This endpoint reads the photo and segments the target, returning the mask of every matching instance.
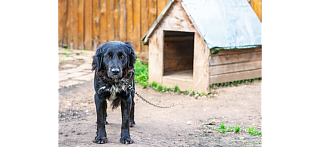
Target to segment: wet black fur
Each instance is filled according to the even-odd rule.
[[[134,68],[134,64],[136,59],[133,47],[129,42],[125,42],[114,41],[102,44],[98,48],[95,55],[93,57],[92,68],[95,72],[94,79],[94,86],[95,92],[94,98],[96,107],[97,119],[97,135],[94,141],[96,143],[107,143],[107,135],[105,129],[106,118],[107,114],[106,111],[107,105],[106,100],[109,100],[110,96],[110,93],[102,90],[99,91],[100,88],[107,85],[112,85],[114,81],[111,77],[117,76],[121,78],[126,74],[128,70]],[[134,119],[134,92],[128,89],[116,94],[116,98],[111,105],[114,109],[121,104],[122,121],[121,130],[121,134],[120,143],[133,143],[130,137],[129,128],[129,124],[135,124]],[[116,67],[120,69],[119,74],[115,75],[110,69]],[[134,84],[134,80],[133,79],[131,85],[135,90]],[[120,58],[123,54],[124,58]]]

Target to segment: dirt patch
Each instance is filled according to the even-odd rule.
[[[236,133],[228,132],[222,133],[213,129],[218,128],[222,122],[226,127],[230,126],[239,126],[243,129],[252,126],[261,131],[261,82],[250,85],[244,85],[236,87],[231,87],[218,89],[218,97],[204,97],[196,99],[192,97],[189,97],[179,105],[170,109],[164,109],[156,108],[144,102],[136,96],[135,99],[135,119],[136,125],[130,129],[131,137],[135,142],[132,146],[229,146],[261,146],[261,136],[254,136],[246,132]],[[96,118],[94,100],[93,81],[83,82],[85,83],[59,89],[59,146],[100,146],[92,142],[96,134]],[[123,146],[120,142],[121,112],[119,107],[112,111],[110,105],[108,108],[108,116],[107,120],[110,124],[106,125],[107,136],[109,141],[108,146]],[[186,96],[185,94],[159,93],[152,89],[142,89],[137,86],[137,92],[144,97],[153,103],[164,106],[168,106],[178,102]]]

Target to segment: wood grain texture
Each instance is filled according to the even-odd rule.
[[[251,70],[238,72],[226,74],[217,75],[213,76],[210,76],[210,84],[226,82],[230,82],[235,81],[246,79],[251,79],[255,78],[262,77],[262,69],[253,69],[255,70]]]
[[[86,0],[83,2],[85,2],[84,4],[85,8],[84,10],[85,14],[85,21],[84,19],[85,25],[85,49],[90,50],[92,50],[92,40],[93,42],[92,33],[92,28],[93,24],[92,19],[92,1],[90,0]]]
[[[133,7],[133,29],[132,42],[133,40],[132,45],[134,46],[134,50],[137,54],[138,53],[141,51],[141,47],[142,41],[140,41],[141,35],[141,9],[140,0],[134,0]]]
[[[62,31],[62,43],[63,47],[68,46],[67,40],[68,40],[67,22],[68,16],[68,0],[62,0],[62,5],[61,5],[63,10],[62,11],[62,22],[63,26]]]
[[[63,42],[62,44],[63,36],[63,20],[64,22],[63,18],[64,20],[63,15],[63,10],[64,10],[62,6],[63,4],[63,0],[59,0],[58,3],[58,45],[59,47],[63,47]]]
[[[108,0],[107,3],[107,22],[108,26],[107,37],[108,42],[110,41],[114,41],[115,35],[114,36],[115,32],[114,23],[115,25],[114,18],[114,0]]]
[[[116,41],[120,41],[120,0],[114,0],[114,36],[115,36],[114,40]]]
[[[166,4],[166,0],[157,0],[157,17],[159,17],[159,16],[165,7],[167,3]]]
[[[73,49],[73,29],[74,31],[73,20],[74,17],[73,12],[74,12],[73,9],[73,0],[68,0],[68,14],[67,19],[68,17],[67,22],[67,28],[68,34],[67,38],[68,38],[67,42],[67,46],[71,49]]]
[[[78,0],[73,0],[73,48],[75,49],[79,49],[78,42],[78,31],[79,33],[78,28]]]
[[[127,15],[126,10],[126,0],[120,0],[120,10],[119,25],[119,37],[120,41],[125,42],[126,40],[127,31],[126,22],[127,22],[126,19]]]
[[[241,62],[240,63],[228,64],[214,66],[210,66],[210,76],[225,74],[231,73],[244,71],[248,70],[261,69],[262,67],[262,61],[260,60],[256,60],[258,61]]]
[[[79,0],[78,5],[78,48],[80,49],[84,49],[84,0]]]
[[[93,8],[93,21],[92,19],[93,25],[93,46],[92,50],[96,50],[99,44],[99,35],[100,29],[99,31],[100,27],[99,29],[100,23],[100,9],[99,4],[100,6],[99,1],[101,0],[93,0],[93,4],[92,2]]]
[[[210,57],[209,65],[211,66],[225,64],[230,64],[234,63],[245,62],[261,60],[262,58],[262,52],[251,52],[247,53],[237,54],[230,55],[218,56]]]
[[[108,12],[107,11],[107,0],[100,0],[100,22],[99,31],[100,29],[99,40],[100,44],[105,43],[107,43],[107,26],[108,28],[107,23],[107,13],[110,13]]]
[[[133,5],[132,1],[134,0],[126,0],[126,41],[132,41],[133,35],[133,13],[134,15],[133,10]]]
[[[149,0],[141,0],[141,36],[142,36],[147,33],[147,32],[149,28],[148,20],[149,16],[149,9],[148,11],[149,4]],[[143,41],[139,41],[141,42],[141,51],[139,55],[139,58],[142,60],[146,60],[146,54],[148,50],[148,46],[144,46],[142,42]]]

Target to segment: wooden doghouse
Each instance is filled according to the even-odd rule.
[[[188,90],[193,89],[199,92],[208,92],[210,84],[261,77],[261,23],[260,21],[246,0],[213,0],[209,1],[205,0],[170,0],[156,21],[142,39],[144,45],[149,45],[149,83],[154,81],[167,87],[173,87],[176,85],[182,90]]]

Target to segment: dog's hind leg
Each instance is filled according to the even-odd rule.
[[[106,102],[106,106],[105,119],[105,125],[107,125],[108,124],[107,119],[107,100]]]

